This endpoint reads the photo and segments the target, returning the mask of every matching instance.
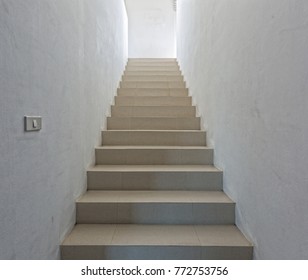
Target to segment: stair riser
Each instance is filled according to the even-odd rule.
[[[234,216],[235,208],[234,204],[230,203],[221,203],[217,204],[201,203],[196,204],[188,203],[77,203],[77,223],[84,224],[97,224],[101,223],[110,224],[165,224],[189,225],[191,224],[208,225],[221,225],[225,224],[233,225],[235,222]]]
[[[144,82],[142,81],[149,82],[169,82],[173,81],[177,82],[183,82],[183,76],[177,75],[179,76],[173,76],[151,75],[146,76],[142,75],[143,76],[123,76],[122,79],[123,82],[129,82],[127,81],[138,82]]]
[[[94,246],[80,246],[61,246],[61,256],[63,260],[189,260],[251,260],[253,251],[252,247],[236,247],[214,246],[151,246]]]
[[[103,165],[122,165],[126,164],[139,165],[169,165],[167,164],[176,165],[209,165],[213,164],[213,150],[211,149],[190,150],[156,149],[112,149],[96,149],[96,164]]]
[[[132,145],[155,146],[206,146],[206,132],[202,131],[180,132],[182,131],[102,131],[102,145],[116,145],[120,146],[126,145],[130,146]]]
[[[152,66],[157,67],[177,67],[179,66],[177,62],[175,61],[159,61],[153,62],[155,61],[150,62],[134,61],[136,62],[129,61],[131,62],[128,62],[127,66],[133,66],[148,67]]]
[[[182,75],[182,74],[180,70],[170,71],[145,71],[131,70],[127,70],[124,72],[124,76],[137,76],[135,75],[142,76],[156,75],[171,76]]]
[[[125,70],[128,71],[162,71],[180,71],[180,68],[177,66],[156,66],[150,65],[152,66],[127,66]]]
[[[129,64],[130,63],[173,63],[177,64],[178,63],[176,58],[130,58],[127,63]]]
[[[173,62],[172,61],[168,62],[127,62],[129,63],[125,66],[128,67],[165,67],[179,67],[179,64],[177,62]]]
[[[118,106],[192,106],[192,98],[190,97],[134,97],[116,96],[115,99],[115,105]]]
[[[195,117],[196,115],[196,108],[191,106],[172,107],[162,106],[139,106],[141,107],[135,106],[112,106],[111,111],[111,116],[114,117]]]
[[[117,93],[119,97],[125,96],[136,97],[188,97],[188,90],[186,89],[119,89],[118,88]]]
[[[200,118],[160,118],[156,117],[152,118],[116,118],[112,117],[107,119],[107,129],[110,130],[169,130],[200,130]]]
[[[170,89],[177,88],[186,88],[186,83],[184,82],[174,81],[176,82],[169,81],[171,82],[136,82],[127,81],[123,82],[120,82],[120,88],[162,88]]]
[[[214,191],[222,191],[222,180],[223,182],[222,172],[174,172],[170,171],[162,172],[157,171],[149,172],[123,172],[101,171],[88,171],[88,190],[166,190],[191,190]]]
[[[177,64],[177,59],[175,58],[129,58],[128,60],[128,64],[129,63],[133,62],[131,63],[137,62],[135,63],[142,62],[176,62]]]

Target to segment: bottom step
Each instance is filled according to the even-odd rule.
[[[229,226],[167,225],[91,225],[80,224],[76,226],[72,232],[63,243],[61,247],[61,257],[65,260],[155,260],[184,260],[188,259],[195,260],[235,260],[252,259],[252,255],[253,247],[235,226]]]

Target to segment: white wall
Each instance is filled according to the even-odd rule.
[[[129,30],[128,34],[129,50],[129,58],[169,58],[176,56],[176,50],[175,39],[176,31],[175,27],[176,13],[173,8],[173,0],[125,0],[128,13],[128,22]]]
[[[0,259],[55,259],[59,257],[59,246],[65,235],[73,225],[75,220],[75,200],[86,188],[86,168],[94,161],[94,146],[100,143],[100,130],[125,64],[127,57],[126,41],[127,35],[127,21],[125,8],[123,0],[30,0],[0,0],[0,7],[0,186]],[[23,122],[23,115],[41,115],[43,119],[43,130],[37,133],[24,133]]]
[[[308,57],[307,53],[308,39],[308,2],[304,0],[219,0],[179,0],[178,29],[178,59],[203,118],[205,128],[209,131],[208,140],[215,148],[215,163],[224,170],[224,181],[225,191],[237,202],[237,224],[255,244],[255,259],[308,259],[308,253],[308,174],[307,170],[308,162],[308,93]]]

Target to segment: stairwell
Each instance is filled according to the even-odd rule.
[[[206,132],[201,130],[200,118],[196,116],[196,108],[193,104],[176,59],[130,59],[127,66],[115,100],[115,104],[111,109],[111,116],[107,120],[107,130],[102,132],[102,146],[96,148],[96,165],[88,170],[88,190],[77,202],[77,224],[61,246],[61,259],[112,259],[116,260],[139,259],[251,259],[253,248],[235,225],[235,203],[223,191],[223,173],[213,165],[213,149],[206,146]]]

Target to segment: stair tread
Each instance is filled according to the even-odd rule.
[[[200,119],[200,117],[194,116],[186,116],[182,117],[170,116],[149,116],[151,117],[145,116],[130,116],[126,117],[118,116],[113,116],[109,117],[106,118],[110,119],[131,119],[135,120],[142,119],[150,120],[153,119],[157,120],[158,119],[179,120],[182,121],[180,120],[190,119],[188,120],[196,119]]]
[[[132,72],[134,71],[129,71],[131,72],[126,72],[125,75],[126,77],[135,76],[137,72],[137,75],[146,77],[152,75],[158,75],[155,73],[160,73],[158,72],[152,71],[148,71],[144,73],[145,72],[135,71],[135,73]],[[177,73],[170,71],[170,73],[164,73],[160,75],[163,76],[167,77],[171,76],[169,77],[178,76],[183,77],[181,73],[179,72]],[[184,77],[183,80],[184,82]]]
[[[251,243],[246,239],[236,226],[230,225],[217,225],[213,226],[195,225],[125,225],[116,224],[112,225],[108,224],[78,224],[64,241],[62,246],[225,246],[252,247]]]
[[[132,90],[139,91],[149,91],[147,90],[154,91],[152,90],[161,91],[170,91],[174,92],[181,91],[186,91],[187,93],[188,89],[189,88],[169,88],[163,87],[159,88],[161,87],[154,88],[154,89],[150,87],[136,88],[122,88],[118,87],[118,90],[125,91],[134,91]]]
[[[115,130],[109,129],[107,130],[102,130],[105,132],[121,132],[138,133],[154,132],[161,133],[205,133],[206,131],[200,129],[190,130],[148,130],[131,130],[127,129]]]
[[[118,98],[123,99],[166,99],[170,100],[181,99],[189,99],[193,98],[190,96],[115,96],[118,100]],[[162,88],[158,90],[166,90]],[[167,105],[170,106],[177,106],[175,105]],[[142,90],[144,90],[143,88]]]
[[[212,150],[214,149],[206,146],[142,146],[138,145],[134,146],[130,145],[131,146],[113,146],[109,145],[111,146],[100,146],[96,147],[96,149],[103,150],[110,150],[114,149],[121,150],[127,150],[125,149],[134,150],[136,149],[141,150],[185,150]]]
[[[220,170],[212,165],[96,165],[96,166],[89,168],[88,171],[95,172],[223,172]]]
[[[145,87],[141,89],[139,88],[118,88],[117,91],[118,93],[125,92],[123,93],[130,92],[138,92],[136,93],[144,92],[148,93],[149,92],[162,93],[160,92],[166,93],[164,92],[175,93],[181,93],[183,92],[188,93],[188,89],[186,88],[177,88],[173,89],[165,88],[147,88]],[[172,95],[175,97],[178,95]],[[185,97],[187,97],[187,95],[182,96]],[[162,95],[157,95],[158,97]],[[118,96],[120,95],[115,95]],[[150,96],[152,96],[151,94]],[[155,96],[154,94],[153,96]]]
[[[185,106],[187,107],[179,106],[160,106],[162,105],[154,106],[133,106],[122,105],[118,106],[111,106],[111,116],[126,117],[130,116],[141,117],[175,117],[173,116],[180,117],[196,117],[196,107],[192,106]]]
[[[157,73],[158,74],[150,74],[140,75],[136,74],[134,75],[130,75],[130,77],[138,78],[141,77],[166,77],[166,75]],[[172,74],[167,77],[183,77],[183,75],[179,73],[177,74]],[[123,75],[123,77],[126,77],[126,75]]]
[[[144,106],[148,107],[148,106],[152,107],[157,106],[177,107],[186,106],[192,106],[191,101],[191,97],[187,96],[117,96],[115,100],[116,100],[114,107],[115,106],[127,106],[131,107],[136,106]],[[143,104],[140,103],[142,102]]]
[[[235,204],[224,192],[220,191],[87,191],[83,196],[78,199],[77,203],[224,203]]]
[[[135,109],[138,108],[144,108],[148,109],[153,108],[172,109],[174,108],[182,110],[183,108],[183,106],[171,105],[134,105],[113,105],[110,107],[116,108],[114,107],[129,108]],[[192,105],[186,107],[190,107],[194,108],[197,106],[190,106]]]

